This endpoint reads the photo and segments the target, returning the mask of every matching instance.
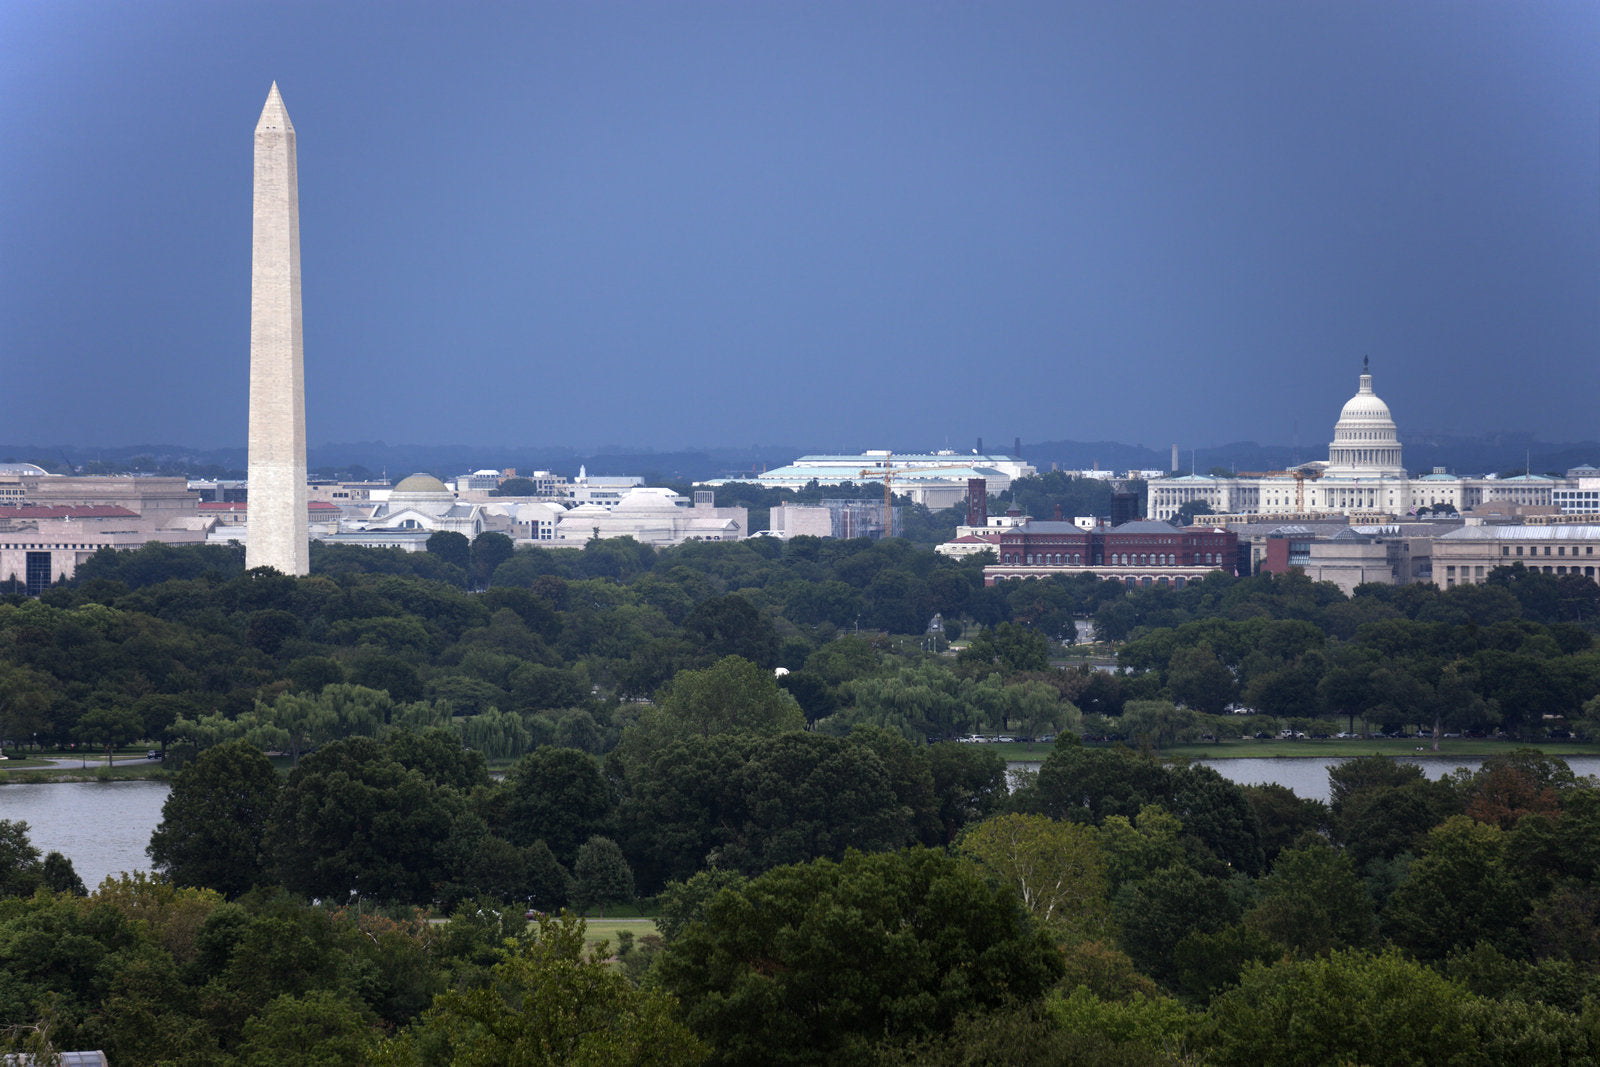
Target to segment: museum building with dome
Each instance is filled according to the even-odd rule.
[[[1212,514],[1237,519],[1348,517],[1352,523],[1384,522],[1414,515],[1425,508],[1465,512],[1487,502],[1501,501],[1520,506],[1550,507],[1557,479],[1538,475],[1470,478],[1448,473],[1442,467],[1413,478],[1404,467],[1398,429],[1388,406],[1373,390],[1373,375],[1364,359],[1357,392],[1342,406],[1326,459],[1290,470],[1256,475],[1218,476],[1191,474],[1149,481],[1145,513],[1152,519],[1173,519],[1187,503],[1199,501],[1209,506]]]

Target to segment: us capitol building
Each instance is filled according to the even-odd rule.
[[[1357,392],[1345,404],[1336,423],[1327,461],[1307,464],[1293,470],[1231,476],[1186,475],[1152,480],[1148,485],[1146,514],[1152,519],[1172,519],[1187,502],[1205,502],[1213,514],[1239,520],[1348,516],[1352,523],[1383,523],[1445,505],[1459,514],[1492,500],[1527,506],[1549,507],[1561,482],[1555,478],[1528,474],[1507,478],[1484,477],[1468,478],[1446,473],[1442,467],[1422,476],[1410,477],[1402,463],[1402,448],[1389,406],[1373,392],[1372,376],[1364,359]]]

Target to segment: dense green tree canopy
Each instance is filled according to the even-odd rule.
[[[688,1025],[714,1047],[713,1063],[870,1063],[876,1041],[915,1038],[949,1029],[964,1012],[1039,997],[1061,972],[1060,957],[1043,933],[1027,920],[1013,891],[989,887],[975,866],[940,852],[915,849],[875,855],[851,853],[840,863],[826,860],[775,869],[737,889],[726,889],[707,906],[705,919],[680,933],[659,964],[662,984],[680,999]]]
[[[537,936],[507,947],[484,985],[442,993],[424,1019],[378,1051],[375,1062],[395,1065],[432,1063],[528,1065],[532,1067],[607,1067],[623,1063],[659,1067],[685,1067],[705,1061],[707,1047],[672,1017],[672,1000],[658,992],[640,989],[608,967],[602,952],[585,952],[583,921],[567,915],[560,919],[541,919]]]
[[[236,740],[206,750],[177,774],[147,849],[154,867],[177,885],[209,888],[234,897],[265,881],[266,863],[262,848],[268,822],[281,790],[281,782],[270,762],[254,745]]]

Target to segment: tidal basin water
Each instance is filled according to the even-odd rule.
[[[1196,759],[1195,763],[1210,767],[1229,780],[1242,784],[1276,783],[1290,788],[1297,796],[1328,802],[1331,798],[1328,770],[1350,757],[1296,757],[1274,758],[1252,757],[1214,760]],[[1439,756],[1423,753],[1395,757],[1400,761],[1418,764],[1429,779],[1437,780],[1461,767],[1477,771],[1483,759]],[[1562,757],[1575,774],[1581,776],[1600,775],[1600,757],[1592,756]],[[1009,764],[1011,770],[1038,770],[1041,763],[1030,761]]]
[[[28,822],[30,841],[43,853],[58,851],[68,857],[87,887],[93,890],[105,877],[125,871],[150,871],[149,859],[145,851],[170,788],[169,783],[149,781],[84,782],[0,785],[0,818]],[[1298,758],[1245,758],[1196,761],[1243,785],[1270,782],[1286,785],[1301,797],[1330,800],[1328,770],[1345,758],[1306,757]],[[1430,779],[1437,779],[1461,766],[1477,769],[1483,760],[1440,757],[1419,753],[1401,759],[1419,764]],[[1578,756],[1565,759],[1577,775],[1600,775],[1600,756]],[[1039,761],[1011,762],[1010,770],[1038,770]]]
[[[146,850],[170,787],[167,782],[143,781],[0,784],[0,818],[29,823],[29,840],[42,854],[57,850],[70,859],[86,887],[92,890],[107,876],[127,872],[151,870]]]

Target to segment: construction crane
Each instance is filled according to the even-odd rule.
[[[1305,484],[1308,479],[1315,480],[1321,475],[1314,471],[1309,473],[1301,467],[1286,471],[1267,471],[1263,472],[1251,471],[1239,472],[1238,477],[1245,478],[1275,478],[1287,476],[1292,477],[1295,482],[1295,513],[1305,513]]]
[[[970,469],[970,464],[949,464],[902,468],[897,471],[891,467],[892,453],[885,452],[883,458],[883,469],[871,468],[859,470],[857,477],[861,480],[871,480],[882,479],[884,484],[884,537],[893,537],[892,489],[893,481],[896,475],[914,474],[945,470]]]

